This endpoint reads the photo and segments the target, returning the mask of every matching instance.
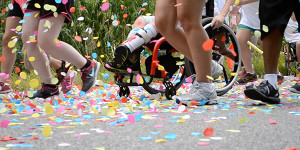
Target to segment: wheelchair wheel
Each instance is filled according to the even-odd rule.
[[[295,76],[297,75],[296,71],[295,71],[297,67],[295,66],[297,66],[296,61],[296,57],[295,57],[291,47],[290,48],[289,44],[287,44],[284,46],[285,66],[286,72],[288,76],[293,75],[291,76]]]
[[[223,70],[223,71],[219,76],[219,77],[212,80],[212,82],[217,91],[217,95],[220,96],[224,94],[230,90],[235,83],[238,77],[239,72],[241,65],[240,47],[237,39],[234,32],[226,25],[224,23],[220,28],[216,29],[212,29],[211,24],[211,22],[212,18],[207,18],[203,20],[202,25],[203,23],[204,28],[208,34],[209,38],[214,40],[215,44],[212,50],[212,60],[215,61],[222,66]],[[187,59],[185,59],[185,67],[187,76],[192,76],[194,80],[195,78],[195,70],[192,62],[191,62]],[[223,35],[221,39],[223,43],[225,43],[226,48],[231,50],[232,54],[234,54],[234,59],[232,55],[226,54],[220,48],[217,44],[217,40],[220,39],[220,35]]]
[[[144,81],[143,88],[151,94],[156,94],[158,93],[165,94],[167,99],[171,99],[173,95],[176,95],[176,91],[180,88],[186,77],[184,66],[184,57],[178,52],[171,52],[166,47],[164,44],[167,44],[164,38],[159,40],[156,44],[158,44],[159,48],[160,48],[159,53],[163,53],[158,55],[164,58],[165,55],[168,55],[168,62],[171,62],[170,58],[174,59],[172,65],[176,64],[176,69],[172,72],[175,72],[171,74],[169,79],[165,79],[161,77],[157,76],[153,77],[154,76],[150,76],[144,77]],[[160,64],[165,68],[169,67],[171,66],[167,63],[168,64]],[[143,72],[143,74],[147,74],[147,72]],[[148,64],[142,63],[146,66]],[[143,68],[143,65],[140,66]],[[142,69],[140,70],[144,70],[146,69]],[[162,59],[161,62],[163,63]],[[162,43],[163,45],[161,46]]]
[[[125,96],[123,97],[128,97],[130,94],[130,90],[128,86],[120,86],[118,93],[120,97]]]

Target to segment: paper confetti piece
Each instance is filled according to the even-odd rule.
[[[247,118],[244,118],[240,120],[239,123],[240,124],[247,120]]]
[[[166,140],[171,139],[176,139],[176,134],[175,133],[172,133],[168,134],[166,137],[165,135],[165,139],[168,139]]]
[[[11,122],[8,120],[2,120],[1,123],[1,127],[3,128],[7,128],[9,123]]]
[[[198,142],[198,145],[202,146],[206,146],[210,144],[206,142]]]
[[[225,130],[229,132],[238,133],[242,131],[239,130]]]
[[[0,62],[4,62],[6,59],[6,57],[5,56],[1,56],[0,58]]]
[[[68,143],[67,143],[61,143],[57,145],[63,147],[70,146],[72,145]]]
[[[163,139],[158,139],[154,141],[157,143],[164,143],[168,141],[164,139]]]
[[[213,136],[214,132],[213,128],[212,127],[208,127],[204,130],[203,135],[208,137],[210,136]]]
[[[263,24],[262,29],[264,32],[269,32],[269,30],[268,26],[264,25]]]
[[[140,137],[141,140],[152,140],[152,137]]]
[[[132,115],[128,115],[128,120],[130,123],[134,123],[135,121],[135,117]]]
[[[202,47],[205,51],[209,51],[213,48],[214,44],[214,40],[212,39],[208,39],[210,40],[205,41],[202,46]]]
[[[76,41],[81,42],[82,42],[82,38],[79,36],[77,35],[74,37]]]
[[[105,10],[109,9],[109,5],[111,5],[107,2],[106,2],[102,4],[101,9],[103,11],[107,11]]]
[[[43,136],[45,137],[49,137],[51,134],[52,130],[51,126],[45,126],[43,129]]]

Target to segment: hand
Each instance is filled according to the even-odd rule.
[[[232,8],[232,9],[229,13],[228,15],[231,16],[236,16],[239,12],[240,6],[234,5]]]
[[[212,21],[212,23],[211,21],[213,29],[215,29],[221,27],[225,19],[225,17],[221,15],[217,15],[219,16],[215,16]]]
[[[232,17],[230,21],[230,28],[232,29],[236,28],[237,24],[236,21],[236,16],[232,16]]]

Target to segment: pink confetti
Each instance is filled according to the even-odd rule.
[[[193,81],[194,80],[190,77],[187,77],[186,80],[187,83],[192,83]]]
[[[132,69],[131,68],[127,68],[127,72],[131,73],[132,71]]]
[[[140,85],[140,74],[137,74],[136,78],[137,80],[137,84]]]
[[[69,1],[67,0],[63,0],[62,3],[65,4]]]
[[[33,114],[33,110],[31,109],[30,109],[26,111],[26,114],[31,115],[29,114]]]
[[[109,64],[105,64],[106,68],[111,68]]]
[[[210,144],[206,142],[199,142],[198,145],[202,146],[206,146]]]
[[[60,106],[62,107],[59,107],[58,112],[61,113],[64,111],[64,106]]]
[[[106,11],[109,7],[110,4],[107,2],[106,2],[102,4],[101,9],[102,11]]]
[[[1,121],[1,127],[3,128],[7,128],[7,127],[10,122],[9,120],[5,120]]]
[[[57,43],[56,45],[57,47],[61,47],[62,45],[62,43]]]
[[[162,128],[164,126],[162,125],[155,125],[154,128]]]
[[[135,117],[132,115],[128,115],[128,121],[131,123],[135,123]]]

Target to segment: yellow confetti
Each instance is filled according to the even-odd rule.
[[[269,30],[268,26],[264,25],[263,24],[262,29],[264,32],[269,32]]]
[[[231,76],[236,76],[238,74],[233,72],[232,71]]]
[[[35,79],[32,79],[29,84],[29,86],[33,89],[34,89],[38,88],[39,84],[39,80]]]
[[[118,101],[114,101],[113,103],[113,107],[117,108],[120,107],[120,103]]]
[[[31,62],[35,61],[35,57],[29,57],[28,61],[29,60]]]
[[[29,97],[33,97],[33,93],[29,91],[28,90],[27,96]]]
[[[21,72],[20,75],[20,76],[22,79],[26,79],[27,78],[27,74],[25,72]]]
[[[47,19],[44,25],[44,27],[49,28],[50,30],[51,26],[51,22],[48,20]]]
[[[214,80],[213,77],[207,75],[206,77],[210,80]]]
[[[92,148],[95,150],[105,150],[105,147],[94,147],[96,148]]]
[[[29,39],[29,41],[35,41],[36,39],[36,37],[34,36],[30,36]]]
[[[186,121],[185,119],[181,119],[176,121],[178,122],[176,123],[182,123]]]
[[[19,85],[21,82],[21,80],[16,80],[15,83],[17,85]]]
[[[209,139],[199,139],[199,141],[204,142],[209,142],[211,140]]]
[[[12,53],[16,53],[17,51],[17,49],[15,47],[12,51]]]
[[[102,46],[101,45],[100,41],[98,41],[97,46],[98,47]]]
[[[235,0],[235,5],[238,5],[240,2],[240,0]]]
[[[33,118],[37,118],[41,116],[37,113],[34,113],[31,117]]]
[[[58,78],[53,78],[51,81],[52,84],[57,84],[58,82]]]
[[[158,139],[154,141],[157,143],[164,143],[168,141],[164,139],[163,139]]]
[[[255,37],[261,37],[261,32],[257,30],[254,32]]]
[[[45,113],[48,115],[52,115],[53,113],[53,108],[52,107],[48,105],[48,106],[45,107]]]
[[[36,3],[33,5],[37,8],[41,8],[42,7],[38,4],[40,3]]]
[[[14,41],[10,41],[8,44],[9,49],[10,48],[14,48],[16,43]]]
[[[225,131],[237,133],[242,131],[239,130],[227,130]]]
[[[116,112],[114,108],[110,108],[107,113],[108,116],[112,116],[116,114]]]
[[[51,134],[52,129],[51,126],[45,126],[43,129],[43,136],[45,137],[49,137]]]
[[[22,26],[17,26],[16,29],[16,31],[20,32],[22,30]]]
[[[162,71],[163,69],[164,71],[164,66],[161,66],[161,64],[158,68],[158,70]]]

